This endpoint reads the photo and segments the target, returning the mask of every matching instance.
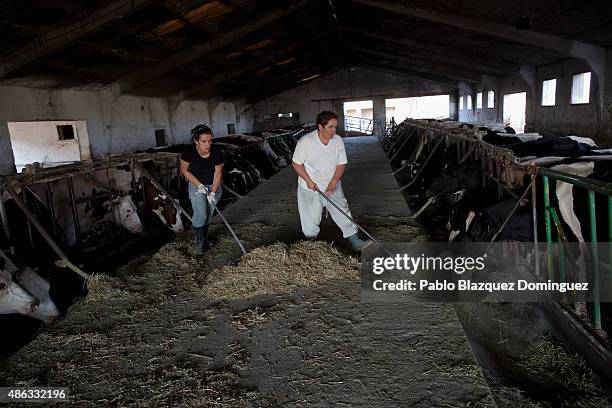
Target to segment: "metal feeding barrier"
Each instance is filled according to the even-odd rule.
[[[602,330],[602,320],[599,265],[599,245],[597,231],[596,193],[607,197],[608,220],[608,265],[612,259],[612,183],[607,183],[579,176],[544,168],[540,170],[542,177],[545,213],[545,225],[547,248],[547,268],[550,281],[568,282],[565,266],[565,258],[564,247],[568,242],[555,207],[551,206],[549,185],[550,179],[567,183],[587,190],[588,198],[590,243],[591,247],[587,257],[591,260],[593,291],[593,328],[598,332]],[[553,240],[553,223],[555,228],[559,251],[557,263],[553,258],[552,244]],[[588,252],[588,243],[583,243],[583,249]],[[555,264],[557,267],[555,272]]]
[[[470,128],[463,128],[456,122],[441,122],[408,119],[393,127],[386,135],[379,140],[388,157],[390,164],[397,163],[403,156],[408,158],[390,174],[395,176],[406,174],[407,170],[411,170],[408,178],[403,180],[398,191],[402,191],[413,185],[419,178],[438,149],[445,142],[447,147],[456,145],[458,163],[470,159],[481,164],[483,176],[483,186],[492,181],[497,185],[499,197],[506,195],[514,198],[524,198],[527,194],[527,190],[531,190],[531,196],[535,261],[535,274],[539,274],[538,238],[539,222],[543,222],[547,245],[546,268],[550,281],[567,282],[570,277],[566,272],[566,257],[571,249],[559,216],[559,210],[550,204],[550,180],[565,182],[587,190],[589,237],[588,242],[578,243],[585,250],[592,273],[593,313],[592,328],[600,333],[602,329],[602,318],[600,278],[600,267],[599,262],[601,258],[597,230],[598,229],[596,203],[598,195],[607,197],[608,227],[607,241],[608,245],[608,266],[612,258],[612,184],[536,166],[520,164],[520,159],[515,157],[511,150],[492,145],[483,141],[484,132]],[[513,172],[531,176],[531,182],[521,197],[514,191],[516,187],[512,178]],[[434,200],[430,199],[412,215],[412,219],[416,219]],[[543,188],[543,196],[540,204],[535,184],[539,179]],[[552,250],[554,241],[559,243],[556,255]],[[544,220],[538,220],[538,213],[544,215]],[[422,147],[429,144],[429,148]]]

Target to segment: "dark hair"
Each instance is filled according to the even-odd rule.
[[[338,119],[338,115],[335,113],[331,111],[321,111],[317,116],[316,121],[317,125],[322,125],[320,126],[325,127],[330,120],[333,119]]]
[[[210,128],[205,124],[200,124],[196,126],[191,130],[191,139],[194,143],[195,142],[199,139],[200,135],[207,134],[213,135],[212,134],[212,132]]]

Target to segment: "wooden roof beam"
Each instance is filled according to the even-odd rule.
[[[342,27],[342,31],[352,34],[403,47],[426,51],[430,54],[437,54],[432,60],[464,66],[471,69],[483,71],[491,71],[497,74],[518,74],[521,65],[504,61],[497,61],[489,57],[478,56],[472,53],[454,52],[448,47],[415,40],[408,38],[401,38],[385,35],[378,34],[368,31],[346,27]],[[424,54],[419,54],[419,58],[427,59],[428,57]]]
[[[404,56],[357,47],[350,47],[350,49],[373,56],[399,62],[409,64],[410,70],[428,74],[434,74],[451,79],[467,82],[474,83],[480,82],[481,78],[480,74],[469,72],[449,66],[434,63],[430,64],[416,59]]]
[[[153,2],[153,0],[120,0],[114,2],[87,16],[85,18],[67,26],[51,31],[28,44],[19,51],[5,58],[0,65],[0,78],[4,77],[12,73],[28,66],[36,61],[41,59],[66,47],[71,45],[80,39],[104,28],[116,21],[144,7]]]
[[[218,37],[208,42],[191,47],[170,56],[162,63],[135,73],[124,78],[119,81],[121,93],[127,93],[145,84],[158,77],[168,73],[183,65],[188,64],[206,55],[219,50],[263,28],[275,23],[293,12],[301,9],[315,0],[302,0],[290,6],[284,6],[251,19],[249,24],[245,24]]]
[[[361,4],[401,15],[413,17],[482,34],[512,42],[526,45],[536,48],[549,50],[586,61],[597,75],[599,86],[600,108],[602,112],[605,106],[604,98],[607,52],[606,48],[580,41],[568,39],[560,36],[541,33],[530,30],[520,30],[515,27],[453,14],[401,4],[386,2],[379,0],[351,0],[352,3]]]
[[[245,74],[256,71],[272,63],[276,60],[281,61],[286,58],[286,55],[304,47],[308,46],[326,36],[337,31],[334,29],[318,35],[307,40],[295,43],[280,50],[275,51],[263,57],[259,57],[255,59],[252,64],[247,63],[240,67],[228,71],[221,75],[218,75],[207,80],[203,80],[201,85],[197,84],[188,91],[182,95],[184,99],[188,99],[206,96],[206,94],[217,86],[227,81]]]
[[[457,81],[447,81],[432,75],[429,75],[386,65],[376,65],[365,62],[356,62],[353,66],[367,69],[378,72],[394,75],[405,77],[412,80],[428,82],[434,84],[452,88],[457,88],[458,86]]]

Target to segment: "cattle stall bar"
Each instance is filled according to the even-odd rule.
[[[414,184],[426,169],[429,162],[444,148],[454,147],[456,151],[456,161],[461,163],[469,159],[477,160],[481,162],[483,174],[483,185],[485,177],[498,185],[498,193],[500,197],[505,193],[517,199],[517,195],[511,189],[523,180],[518,180],[521,172],[525,172],[526,168],[522,167],[512,172],[512,166],[519,161],[511,150],[481,141],[484,132],[459,126],[457,122],[446,121],[442,122],[423,120],[406,119],[390,131],[389,136],[384,138],[381,143],[388,157],[391,166],[400,165],[391,174],[395,176],[405,172],[412,172],[411,177],[398,190],[402,191]],[[403,154],[408,152],[410,156],[402,161]]]
[[[143,153],[123,155],[48,168],[28,166],[26,171],[17,175],[0,177],[0,216],[4,238],[3,244],[13,257],[40,262],[53,263],[54,258],[60,258],[55,264],[61,267],[66,267],[86,278],[82,264],[91,265],[98,263],[101,258],[118,255],[124,248],[146,242],[153,236],[161,234],[166,226],[154,226],[130,237],[122,248],[113,248],[110,239],[97,252],[104,255],[93,257],[89,251],[94,245],[88,240],[94,234],[93,230],[118,234],[124,238],[129,234],[118,226],[116,200],[131,202],[133,211],[139,224],[145,208],[144,186],[145,176],[138,168],[146,164],[149,169],[154,169],[156,182],[167,187],[164,194],[171,190],[180,192],[180,187],[170,183],[174,177],[180,177],[177,153],[159,153]],[[111,217],[100,216],[93,221],[85,221],[83,215],[98,208],[109,210]],[[101,220],[107,225],[115,224],[114,231],[99,229]],[[27,232],[33,227],[39,235]]]
[[[446,147],[455,145],[457,162],[461,162],[468,158],[479,163],[482,169],[483,187],[492,182],[497,185],[499,198],[506,195],[518,200],[523,199],[527,193],[526,188],[520,198],[517,193],[527,178],[531,180],[528,187],[531,191],[531,207],[533,226],[533,239],[535,250],[534,272],[538,277],[540,265],[538,246],[538,231],[544,231],[546,236],[547,252],[545,266],[550,280],[554,282],[567,282],[569,277],[566,273],[564,248],[568,248],[568,240],[559,216],[560,210],[551,205],[550,192],[550,180],[567,183],[586,190],[588,195],[588,218],[583,225],[589,225],[589,239],[578,244],[586,249],[585,254],[591,270],[591,280],[594,284],[593,288],[593,319],[590,323],[595,334],[602,334],[602,315],[599,271],[602,249],[597,243],[608,242],[607,254],[608,264],[612,257],[612,184],[547,168],[533,161],[518,159],[510,149],[493,145],[481,140],[487,132],[452,121],[437,121],[408,119],[393,128],[389,135],[380,142],[393,167],[403,157],[410,155],[392,174],[397,175],[406,170],[411,170],[414,175],[400,190],[415,182],[417,178],[423,171],[430,157],[436,151],[423,149],[423,145],[432,144],[436,145],[435,138],[446,139]],[[605,210],[608,214],[608,232],[606,236],[600,232],[598,239],[596,202],[600,203],[606,201]],[[559,244],[557,253],[552,252],[553,240]],[[542,185],[542,196],[538,197],[536,185]],[[421,208],[415,213],[419,214],[424,210]],[[566,305],[560,305],[571,311]],[[544,222],[544,229],[540,223]],[[599,205],[600,212],[603,206]]]
[[[540,172],[542,178],[545,210],[545,226],[547,249],[547,256],[546,265],[550,281],[568,282],[570,277],[566,273],[564,247],[567,247],[568,241],[559,217],[559,209],[551,205],[550,194],[550,180],[560,181],[587,190],[589,222],[589,240],[581,245],[587,260],[590,260],[590,266],[587,262],[587,267],[591,267],[591,281],[593,285],[593,329],[600,334],[602,330],[602,311],[601,306],[599,253],[600,249],[597,228],[597,219],[596,198],[603,198],[607,204],[608,226],[608,274],[610,274],[609,265],[612,258],[612,184],[550,169],[542,168]],[[558,252],[554,253],[552,248],[554,232],[556,233],[558,245]],[[587,245],[590,242],[591,247],[589,252]]]

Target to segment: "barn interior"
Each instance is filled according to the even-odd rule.
[[[612,72],[612,7],[605,2],[384,0],[177,0],[48,1],[6,0],[0,13],[0,265],[0,322],[5,328],[0,350],[0,386],[24,390],[49,386],[69,392],[60,398],[79,405],[158,406],[162,405],[229,406],[612,406],[612,271]],[[353,250],[326,210],[317,240],[306,240],[301,230],[292,155],[301,138],[319,129],[315,119],[321,111],[334,111],[349,163],[341,184],[362,237],[374,240],[370,248],[387,251],[398,246],[488,242],[496,257],[513,261],[511,269],[556,282],[589,281],[588,298],[502,300],[409,295],[403,300],[368,301],[363,283],[366,253]],[[210,231],[211,248],[201,257],[192,251],[191,205],[180,169],[180,153],[191,144],[191,128],[206,123],[226,158],[221,198]],[[36,302],[26,311],[6,307],[17,298],[16,286]],[[26,283],[33,273],[42,277],[43,294],[39,296]],[[473,216],[487,232],[474,233]],[[505,205],[501,217],[490,214]]]

